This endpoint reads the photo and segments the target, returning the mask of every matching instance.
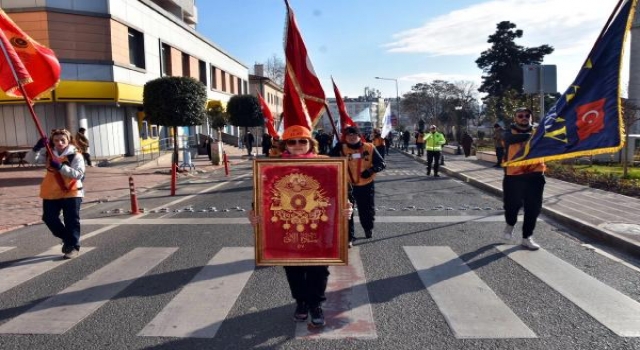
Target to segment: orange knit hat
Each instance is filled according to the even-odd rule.
[[[282,140],[296,139],[303,138],[312,139],[310,130],[305,127],[298,125],[292,125],[287,128],[284,132],[282,136]]]

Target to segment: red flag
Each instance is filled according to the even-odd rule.
[[[28,99],[35,99],[54,88],[59,81],[61,68],[56,56],[52,50],[39,44],[25,33],[8,17],[4,11],[0,10],[0,39],[8,55],[0,54],[0,87],[7,95],[18,97],[23,95],[11,69],[12,65],[20,83],[24,85]]]
[[[259,92],[258,94],[258,98],[260,102],[263,115],[265,118],[265,124],[267,127],[268,133],[273,137],[279,137],[277,131],[275,130],[274,123],[274,119],[272,114],[266,102],[263,98]]]
[[[340,128],[343,129],[348,126],[355,126],[355,124],[348,114],[343,100],[341,95],[335,82],[332,77],[332,80],[336,101],[338,107],[340,118]]]
[[[306,107],[300,96],[294,87],[289,75],[285,74],[283,105],[283,118],[284,128],[294,125],[301,125],[311,130],[313,125],[310,118]]]
[[[599,132],[604,129],[605,113],[604,107],[605,105],[606,100],[605,98],[576,107],[576,124],[579,141],[586,139],[591,135]]]
[[[287,93],[287,80],[290,84],[289,89],[295,92],[304,103],[312,126],[318,122],[324,112],[325,106],[325,95],[318,78],[316,75],[305,45],[296,23],[294,14],[287,1],[285,0],[288,15],[287,19],[285,51],[286,61],[285,84],[285,96]],[[297,112],[295,106],[287,105],[288,101],[285,97],[284,104],[284,108],[285,118],[289,118],[293,112]],[[292,98],[289,102],[294,102]]]

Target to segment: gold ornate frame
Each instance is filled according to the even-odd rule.
[[[255,228],[255,262],[259,266],[282,265],[286,266],[299,265],[346,265],[348,261],[348,219],[342,214],[347,205],[347,160],[342,158],[303,158],[291,159],[259,159],[254,161],[254,209],[259,221]]]

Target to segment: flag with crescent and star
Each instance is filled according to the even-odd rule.
[[[624,127],[621,103],[621,86],[620,79],[624,42],[630,29],[638,0],[621,0],[613,14],[592,49],[575,80],[535,128],[521,153],[503,165],[510,166],[533,164],[545,161],[616,152],[624,146]]]

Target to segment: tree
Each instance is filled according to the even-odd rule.
[[[220,102],[217,101],[209,105],[209,107],[206,111],[209,123],[211,128],[215,130],[217,134],[217,141],[214,150],[216,152],[212,152],[212,162],[215,166],[220,164],[220,157],[222,153],[222,143],[221,130],[225,125],[229,124],[229,117],[224,108]]]
[[[231,97],[227,105],[227,112],[229,116],[229,121],[231,125],[242,127],[245,127],[245,136],[249,127],[256,127],[264,125],[264,117],[261,110],[259,101],[257,97],[252,95],[236,95]]]
[[[280,57],[275,54],[273,54],[267,61],[264,66],[264,73],[266,77],[267,77],[280,86],[284,86],[284,80],[286,65]]]
[[[628,132],[636,122],[640,121],[640,114],[638,113],[640,110],[640,106],[628,99],[622,99],[622,106],[623,120],[625,131],[627,131],[624,142],[625,146],[622,149],[622,158],[621,160],[623,168],[623,178],[628,178],[628,169],[630,161],[629,156],[629,151],[628,146],[630,139]],[[633,161],[633,155],[630,160]]]
[[[504,21],[497,24],[497,29],[495,33],[489,36],[488,43],[492,44],[491,48],[482,52],[479,58],[475,61],[478,67],[483,70],[482,83],[478,91],[489,94],[485,99],[496,99],[493,103],[497,119],[503,120],[509,114],[503,105],[502,100],[507,92],[512,90],[521,96],[523,89],[522,64],[539,64],[543,61],[544,56],[553,52],[554,48],[548,45],[543,45],[536,47],[526,48],[515,43],[515,39],[522,37],[524,31],[515,29],[516,25],[508,21]]]
[[[160,125],[173,127],[174,139],[174,164],[178,164],[178,150],[177,127],[199,125],[205,121],[206,115],[205,108],[207,100],[206,87],[200,82],[190,77],[163,77],[149,81],[144,85],[143,94],[143,105],[145,113],[149,118],[151,123]]]

